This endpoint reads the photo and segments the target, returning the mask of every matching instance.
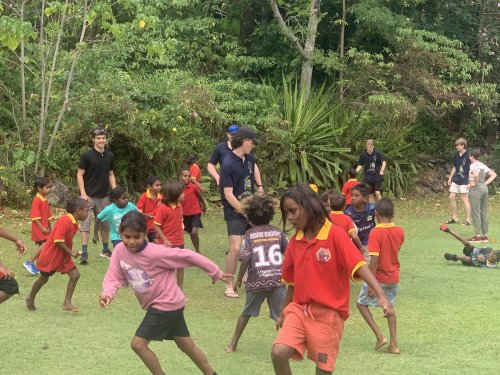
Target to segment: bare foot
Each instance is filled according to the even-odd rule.
[[[26,305],[29,311],[36,311],[37,309],[35,305],[34,306],[34,301],[30,300],[29,295],[25,298]]]
[[[231,345],[231,344],[227,345],[226,344],[225,348],[224,348],[227,353],[232,353],[236,351],[236,348],[232,346]]]
[[[396,346],[392,346],[390,345],[385,351],[386,353],[395,354],[400,354],[400,349]]]
[[[386,344],[387,344],[387,340],[384,336],[382,339],[377,339],[376,345],[375,346],[375,350],[379,350],[381,348]]]
[[[75,313],[80,311],[77,307],[71,304],[64,304],[61,306],[63,310],[70,311]]]

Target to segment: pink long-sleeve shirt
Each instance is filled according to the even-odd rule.
[[[149,244],[142,251],[135,253],[128,251],[122,242],[114,250],[111,258],[109,267],[103,281],[103,291],[101,296],[114,298],[119,288],[130,285],[134,291],[139,303],[144,310],[151,308],[163,311],[171,311],[181,309],[185,304],[185,297],[176,282],[176,274],[175,269],[196,266],[203,270],[215,281],[222,279],[223,273],[218,266],[207,258],[191,250],[175,248],[167,248],[163,245]]]

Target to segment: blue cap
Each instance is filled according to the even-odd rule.
[[[239,126],[235,124],[231,124],[228,128],[227,131],[232,134],[233,133],[239,130]]]

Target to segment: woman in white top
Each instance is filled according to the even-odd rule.
[[[496,173],[481,162],[479,160],[481,154],[479,149],[474,149],[469,151],[469,155],[471,163],[470,168],[470,182],[469,198],[471,206],[471,214],[474,227],[475,235],[467,240],[470,242],[488,242],[488,238],[487,234],[488,230],[488,214],[487,210],[488,198],[488,190],[487,186],[497,177]],[[485,181],[486,175],[488,177]]]

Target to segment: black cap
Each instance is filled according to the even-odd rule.
[[[250,139],[256,144],[260,143],[255,133],[251,128],[245,127],[241,127],[231,135],[245,139]]]

